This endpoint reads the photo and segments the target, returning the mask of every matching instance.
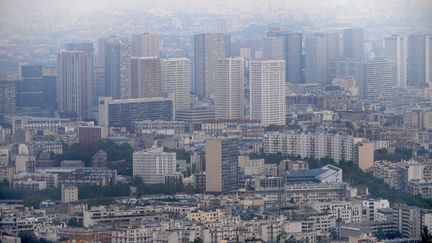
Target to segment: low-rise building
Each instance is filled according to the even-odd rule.
[[[341,201],[347,198],[347,194],[348,184],[339,182],[340,183],[325,183],[317,184],[319,183],[309,184],[285,184],[285,196],[287,201],[290,201],[305,205],[313,202],[326,201]]]
[[[308,162],[304,161],[297,161],[287,160],[283,160],[279,162],[278,168],[279,176],[285,176],[287,171],[292,172],[296,172],[301,170],[305,170],[309,169],[309,165]]]
[[[165,183],[166,177],[172,175],[176,174],[176,152],[164,152],[162,147],[147,150],[139,151],[133,153],[133,176],[138,176],[142,178],[144,183]]]
[[[46,181],[34,181],[30,179],[26,179],[28,180],[14,180],[12,184],[12,187],[16,190],[43,190],[47,188],[46,183]]]
[[[338,183],[342,182],[342,169],[332,165],[327,165],[320,168],[305,170],[301,170],[296,172],[288,173],[286,175],[286,184],[295,184],[326,183]]]
[[[77,185],[75,186],[86,185],[98,185],[102,186],[107,185],[112,185],[117,183],[117,171],[109,169],[105,167],[48,167],[46,168],[38,168],[35,172],[54,174],[58,174],[58,184]]]
[[[320,213],[330,213],[335,219],[340,220],[344,223],[358,223],[366,221],[367,217],[367,210],[364,210],[363,203],[360,201],[338,201],[340,202],[334,201],[336,202],[315,202],[310,205],[315,210]]]
[[[202,222],[210,222],[221,221],[224,217],[228,216],[227,215],[225,211],[217,210],[215,211],[194,211],[188,212],[187,217],[188,220]]]
[[[425,198],[432,198],[432,181],[430,180],[423,179],[421,180],[411,180],[408,184],[408,185],[407,189],[409,193],[415,195],[419,195]]]

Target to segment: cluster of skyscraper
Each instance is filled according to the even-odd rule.
[[[92,118],[91,109],[95,97],[109,96],[115,99],[125,99],[148,98],[166,96],[172,99],[176,111],[186,110],[190,109],[190,61],[187,57],[165,58],[159,58],[159,35],[146,33],[132,36],[131,49],[127,38],[117,37],[104,38],[99,40],[98,58],[94,62],[93,53],[93,45],[88,43],[69,45],[59,53],[58,62],[59,81],[58,90],[59,110],[65,112],[74,112],[84,119]],[[196,97],[203,100],[213,99],[217,119],[240,119],[245,118],[244,84],[245,62],[243,58],[230,56],[231,36],[223,34],[199,34],[194,37],[195,52],[194,61],[194,84]],[[250,118],[262,120],[266,124],[285,124],[285,60],[255,60],[250,62],[250,74],[251,98]]]
[[[231,36],[226,34],[198,34],[194,36],[193,76],[190,61],[187,57],[160,58],[160,43],[158,34],[148,33],[133,35],[130,43],[127,37],[107,37],[99,40],[97,58],[94,58],[94,45],[87,43],[66,45],[65,49],[58,54],[58,83],[57,88],[59,111],[74,112],[84,119],[92,118],[92,106],[100,96],[109,96],[115,99],[149,98],[164,96],[173,100],[174,110],[179,112],[191,109],[191,92],[199,100],[209,101],[214,107],[216,119],[241,119],[246,118],[259,120],[265,125],[274,124],[285,125],[285,83],[318,83],[324,85],[331,85],[334,78],[354,78],[361,97],[366,101],[380,101],[388,99],[396,88],[403,88],[407,86],[422,87],[432,81],[431,41],[432,35],[414,34],[407,37],[391,36],[384,39],[383,52],[376,57],[365,49],[365,35],[363,29],[344,29],[342,35],[338,31],[314,33],[305,35],[278,29],[270,29],[263,39],[262,57],[249,60],[231,55]]]

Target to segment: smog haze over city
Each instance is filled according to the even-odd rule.
[[[432,243],[432,0],[80,0],[0,0],[0,242],[129,243],[280,243]]]

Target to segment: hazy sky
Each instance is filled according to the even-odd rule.
[[[146,9],[156,9],[163,8],[167,11],[188,10],[192,10],[202,8],[219,9],[231,11],[272,6],[276,8],[300,8],[304,9],[318,7],[324,11],[328,8],[338,7],[344,9],[355,9],[358,11],[364,11],[368,9],[386,9],[393,8],[397,10],[402,6],[410,6],[414,8],[424,9],[425,6],[430,7],[432,4],[432,0],[301,0],[303,1],[295,0],[71,0],[0,0],[0,11],[9,15],[22,16],[27,13],[52,13],[65,12],[75,14],[85,14],[97,10],[112,10],[126,8],[131,6]]]
[[[326,15],[330,18],[345,19],[355,18],[360,16],[374,20],[406,17],[412,19],[421,19],[428,26],[432,20],[432,0],[0,0],[0,23],[12,24],[17,23],[21,24],[29,22],[33,18],[44,18],[61,17],[72,20],[83,17],[93,17],[94,12],[105,13],[121,13],[128,10],[137,11],[141,10],[145,13],[150,13],[157,16],[171,15],[175,13],[192,14],[212,14],[248,16],[268,16],[273,17],[282,14],[295,14],[300,17],[321,14]]]

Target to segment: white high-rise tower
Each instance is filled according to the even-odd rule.
[[[216,118],[219,119],[242,119],[243,117],[244,81],[244,62],[242,58],[231,57],[229,58],[216,59],[215,88],[214,98]]]
[[[285,60],[256,60],[250,62],[250,118],[260,120],[265,127],[271,124],[280,125],[285,125],[286,103],[285,78]]]

